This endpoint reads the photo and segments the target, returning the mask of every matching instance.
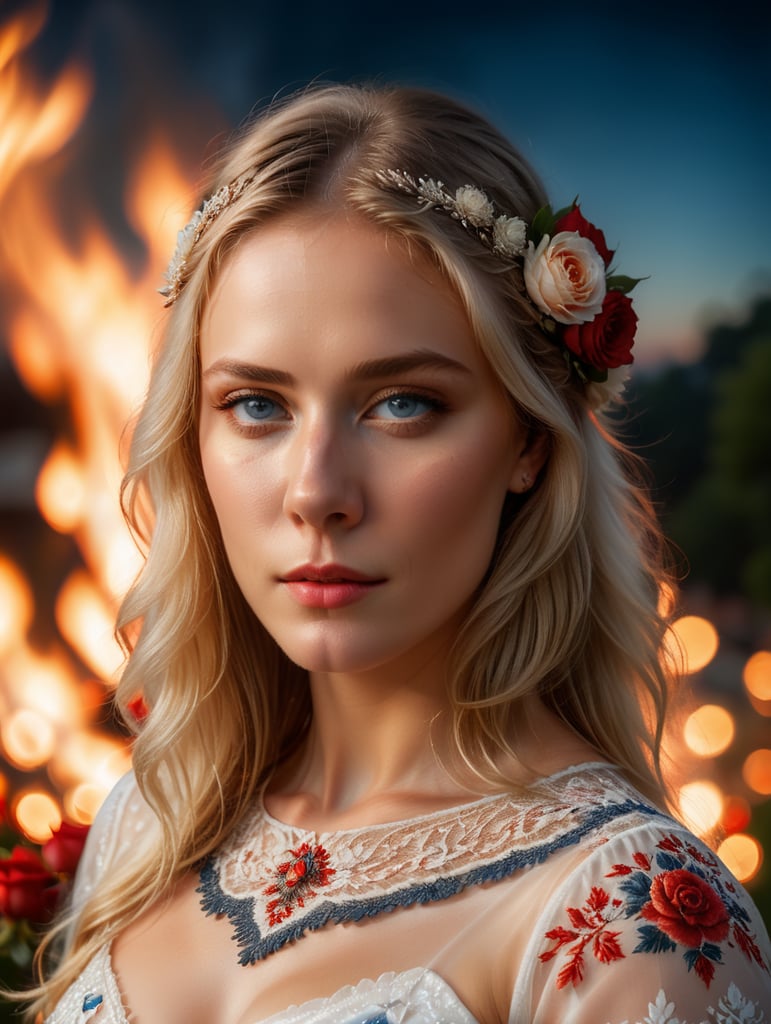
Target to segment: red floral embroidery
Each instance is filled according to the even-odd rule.
[[[306,842],[295,850],[289,850],[292,859],[277,866],[278,879],[263,890],[264,895],[276,895],[276,899],[270,901],[266,907],[269,926],[275,926],[290,917],[295,906],[304,907],[305,901],[318,895],[313,886],[328,886],[331,875],[335,874],[335,869],[329,866],[329,854],[320,844],[312,847]]]
[[[558,927],[547,932],[545,937],[555,942],[554,946],[539,955],[541,962],[548,962],[568,943],[576,942],[567,952],[568,960],[557,976],[557,988],[563,988],[570,984],[575,986],[583,979],[585,966],[584,955],[585,948],[591,943],[592,953],[597,961],[608,963],[625,957],[618,940],[619,931],[609,931],[608,927],[620,914],[621,900],[611,900],[606,890],[600,887],[592,887],[589,897],[581,909],[569,907],[567,913],[573,928],[569,929]]]
[[[547,931],[545,937],[554,944],[539,955],[542,962],[552,960],[564,947],[567,961],[556,978],[556,988],[580,984],[585,970],[584,950],[591,941],[595,960],[608,963],[626,956],[619,941],[620,931],[609,931],[609,925],[620,918],[636,920],[638,941],[632,953],[666,954],[680,951],[688,970],[694,972],[708,989],[723,959],[721,944],[741,950],[745,957],[765,971],[769,970],[750,927],[751,919],[734,885],[726,876],[718,860],[706,849],[684,841],[675,834],[667,834],[659,841],[652,856],[640,851],[633,853],[630,863],[614,864],[605,877],[620,879],[614,897],[602,887],[594,886],[583,908],[566,907],[570,928],[561,926]]]
[[[729,930],[729,919],[722,900],[711,886],[698,876],[687,870],[680,869],[663,872],[653,878],[650,890],[650,901],[641,909],[641,916],[650,921],[676,942],[689,947],[700,947],[703,941],[721,942],[727,937]]]

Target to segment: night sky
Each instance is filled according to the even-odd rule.
[[[208,139],[240,123],[253,107],[313,80],[381,80],[423,85],[449,92],[487,114],[524,151],[544,179],[555,206],[579,196],[586,215],[604,229],[623,273],[651,278],[636,289],[634,302],[641,319],[637,362],[644,364],[694,357],[702,325],[718,316],[738,315],[751,296],[771,288],[771,202],[768,170],[771,154],[769,63],[771,16],[744,3],[684,4],[471,3],[412,4],[184,2],[166,0],[53,0],[46,29],[29,52],[42,76],[53,76],[72,56],[92,70],[95,92],[80,144],[92,161],[84,171],[95,206],[109,206],[120,195],[132,151],[152,125],[185,143],[191,166],[199,166]],[[30,4],[0,1],[0,18]]]

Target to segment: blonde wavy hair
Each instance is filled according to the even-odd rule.
[[[271,771],[302,743],[312,717],[307,674],[287,658],[256,619],[232,577],[203,477],[198,445],[200,324],[216,277],[241,237],[284,213],[344,209],[375,223],[433,261],[460,296],[479,345],[506,390],[521,421],[548,437],[549,457],[536,486],[525,498],[509,496],[493,561],[453,651],[448,685],[457,750],[488,787],[510,787],[497,766],[515,754],[515,725],[524,697],[534,694],[656,803],[664,800],[660,748],[668,682],[662,652],[665,623],[657,610],[663,574],[661,535],[639,479],[636,461],[613,436],[601,413],[592,413],[583,387],[539,327],[519,276],[449,215],[420,208],[413,198],[383,188],[376,173],[392,167],[440,179],[451,189],[470,183],[485,191],[500,210],[529,222],[547,200],[540,183],[522,156],[482,118],[452,100],[425,91],[393,87],[323,86],[280,102],[245,128],[222,159],[206,194],[246,175],[251,183],[208,229],[190,255],[186,285],[173,307],[133,438],[122,498],[128,521],[146,546],[146,564],[121,609],[118,629],[130,656],[116,698],[129,724],[128,703],[141,691],[151,712],[135,737],[134,764],[138,786],[160,821],[159,843],[144,857],[103,879],[70,928],[66,957],[36,994],[33,1013],[50,1009],[100,946],[128,924],[226,839]]]

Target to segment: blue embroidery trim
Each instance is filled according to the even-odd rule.
[[[524,850],[510,851],[491,863],[454,875],[407,887],[391,894],[338,904],[323,902],[299,920],[290,921],[266,935],[262,935],[253,913],[254,897],[237,898],[226,895],[220,888],[215,855],[208,857],[200,869],[200,884],[196,891],[201,894],[201,907],[207,915],[227,915],[234,927],[233,938],[241,949],[238,963],[247,966],[265,958],[291,941],[299,939],[308,931],[315,931],[330,923],[354,922],[399,908],[443,900],[459,893],[470,886],[503,880],[523,868],[543,863],[553,854],[577,842],[603,825],[625,815],[637,812],[668,820],[660,810],[633,800],[628,800],[619,804],[591,810],[580,824],[550,842]]]

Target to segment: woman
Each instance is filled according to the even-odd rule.
[[[35,1005],[54,1024],[74,1021],[253,1024],[259,1021],[430,1022],[761,1021],[769,1001],[768,940],[755,908],[711,853],[663,811],[660,750],[666,688],[658,598],[663,579],[658,529],[599,408],[631,359],[633,279],[614,276],[605,237],[574,207],[553,215],[534,173],[494,128],[448,99],[411,90],[326,87],[282,103],[247,129],[223,160],[205,203],[181,236],[164,291],[172,310],[134,438],[125,494],[129,520],[147,544],[147,565],[123,606],[120,629],[131,654],[117,697],[124,711],[141,691],[149,712],[137,732],[133,776],[121,782],[97,819],[83,863],[64,957]]]

